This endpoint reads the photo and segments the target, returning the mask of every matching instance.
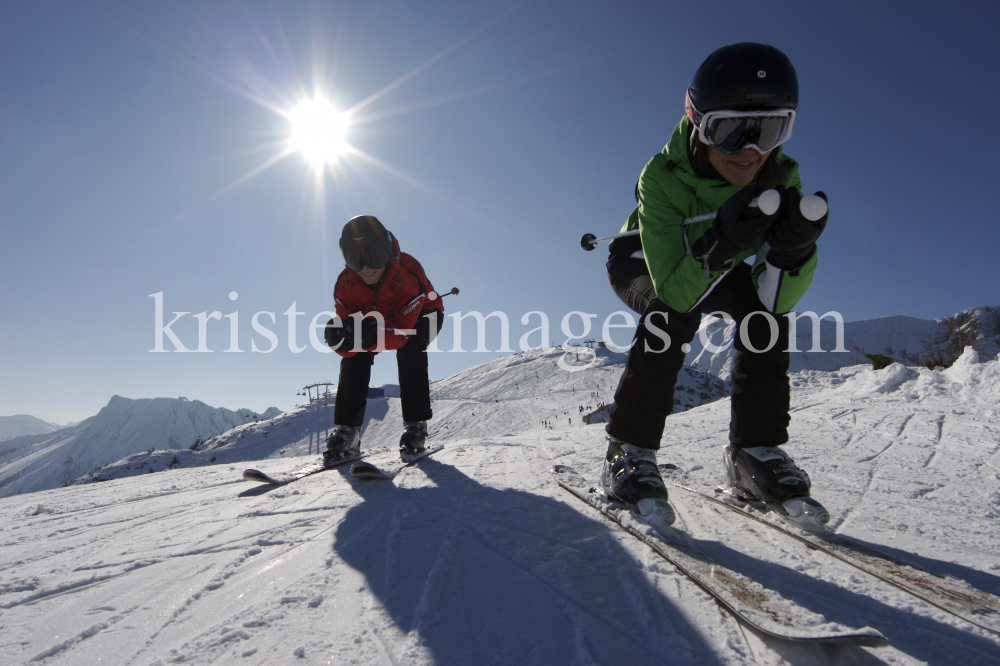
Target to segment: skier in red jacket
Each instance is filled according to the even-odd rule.
[[[357,454],[360,450],[360,433],[364,415],[372,365],[376,353],[396,349],[402,410],[405,428],[400,440],[400,455],[405,460],[411,460],[423,453],[428,421],[432,416],[429,394],[427,347],[440,330],[443,305],[418,261],[400,250],[397,241],[375,216],[361,215],[350,219],[343,229],[339,244],[347,265],[338,277],[334,293],[337,318],[329,321],[325,330],[326,343],[342,356],[335,410],[336,431],[328,438],[324,459],[328,464]]]

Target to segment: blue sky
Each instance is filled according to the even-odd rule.
[[[305,329],[313,315],[332,308],[331,289],[343,263],[335,243],[344,222],[354,214],[376,214],[422,264],[438,290],[462,289],[446,301],[449,311],[507,312],[512,347],[538,320],[520,325],[525,312],[546,312],[554,345],[564,342],[559,323],[570,310],[596,314],[595,327],[622,306],[606,285],[604,246],[589,254],[578,247],[582,233],[614,234],[633,208],[633,186],[645,162],[662,148],[683,112],[684,91],[699,63],[718,46],[743,40],[772,43],[790,56],[799,74],[801,99],[794,135],[785,150],[800,162],[805,191],[826,190],[832,207],[815,281],[798,310],[840,311],[848,321],[900,314],[929,319],[1000,300],[997,287],[998,82],[1000,11],[993,2],[690,3],[586,2],[39,2],[0,6],[0,414],[27,413],[59,423],[91,416],[115,394],[135,398],[180,395],[231,408],[291,407],[304,384],[337,380],[337,356],[288,350],[285,310],[297,303],[299,346],[308,345]],[[275,162],[290,128],[282,112],[319,90],[344,110],[364,103],[346,137],[357,150],[318,180],[313,167],[297,153]],[[207,321],[209,353],[149,353],[154,346],[154,293],[162,292],[168,322],[174,312],[239,312],[240,353],[228,353],[230,320]],[[431,378],[443,377],[498,355],[470,352],[432,355]],[[250,342],[268,348],[249,321],[259,311],[275,312],[279,348],[268,354],[250,352]],[[189,348],[197,347],[198,323],[188,314],[172,328]],[[379,355],[372,382],[395,382],[394,354]],[[465,321],[463,348],[475,348],[474,323]],[[452,349],[451,319],[438,346]],[[500,347],[495,330],[486,339],[491,351]]]

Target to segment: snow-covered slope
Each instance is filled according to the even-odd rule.
[[[33,416],[21,414],[22,415],[4,416],[0,416],[0,440],[29,435],[44,434],[54,432],[62,428],[57,424],[47,422]]]
[[[791,354],[791,371],[809,370],[836,370],[847,366],[870,363],[865,354],[883,354],[907,365],[923,365],[930,360],[949,363],[955,360],[966,346],[971,346],[985,358],[995,358],[1000,350],[1000,306],[986,306],[967,310],[952,316],[934,320],[925,320],[902,316],[894,316],[843,324],[843,352],[832,351],[838,348],[835,322],[830,317],[821,321],[819,337],[815,352],[812,320],[807,317],[799,318],[796,327],[796,353]],[[686,358],[686,364],[728,380],[732,370],[731,347],[736,328],[734,323],[727,326],[721,318],[705,318]]]
[[[557,461],[595,480],[604,453],[603,426],[580,424],[578,407],[592,388],[570,373],[552,380],[553,391],[542,380],[542,359],[509,367],[528,396],[515,408],[503,400],[504,373],[482,370],[482,378],[493,378],[495,393],[482,386],[476,399],[437,394],[438,419],[450,425],[434,433],[446,449],[388,483],[358,483],[341,467],[277,489],[240,481],[241,463],[172,470],[0,499],[0,662],[36,664],[460,664],[960,664],[967,666],[1000,664],[1000,641],[857,571],[675,489],[672,494],[680,526],[713,558],[754,578],[828,620],[882,630],[893,647],[874,649],[786,644],[745,630],[673,567],[555,486],[548,470]],[[814,492],[833,514],[832,527],[938,573],[955,576],[996,594],[1000,589],[1000,362],[981,363],[971,352],[948,370],[854,366],[833,372],[805,371],[794,374],[790,453],[813,476]],[[722,399],[670,416],[659,461],[678,465],[674,479],[709,492],[721,476],[721,452],[727,433],[729,400]],[[286,456],[253,463],[268,472],[286,471],[310,457],[289,457],[304,440],[296,425],[322,413],[320,409],[274,424],[266,439],[244,426],[244,442],[288,441]],[[363,446],[394,445],[399,425],[384,417],[370,420]],[[501,411],[509,427],[472,435]],[[614,379],[610,366],[599,390]]]
[[[568,353],[559,348],[519,352],[466,370],[431,384],[432,406],[436,417],[428,424],[431,438],[490,437],[524,432],[542,424],[578,424],[601,405],[611,402],[626,356],[603,349],[580,348]],[[99,481],[173,468],[319,454],[333,426],[334,399],[331,395],[264,421],[248,423],[202,443],[197,450],[163,450],[138,453],[89,473],[77,482]],[[385,391],[388,397],[369,399],[362,434],[362,448],[367,448],[371,442],[397,442],[403,423],[397,386]],[[686,367],[680,376],[675,397],[675,411],[681,411],[724,397],[726,387],[718,378]],[[592,418],[595,423],[601,418],[599,413]]]
[[[238,425],[273,416],[278,412],[273,408],[262,415],[246,410],[233,411],[223,408],[214,408],[196,400],[159,398],[134,400],[115,395],[97,415],[76,425],[50,434],[21,437],[5,441],[0,446],[0,497],[57,487],[74,479],[97,467],[143,450],[178,450],[226,431]]]

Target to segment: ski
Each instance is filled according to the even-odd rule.
[[[875,647],[888,646],[888,640],[878,631],[869,627],[858,629],[827,621],[823,616],[801,607],[744,575],[717,564],[691,544],[682,533],[669,529],[648,534],[635,527],[629,517],[632,511],[625,505],[609,501],[571,468],[563,465],[555,465],[553,472],[559,486],[595,509],[655,551],[711,596],[740,622],[766,635],[789,641]]]
[[[898,588],[935,607],[994,634],[1000,635],[1000,597],[974,587],[959,579],[942,577],[905,562],[846,536],[829,531],[798,533],[783,523],[773,522],[692,488],[675,483],[676,487],[698,495],[702,498],[775,530],[814,549],[825,553]]]
[[[368,462],[356,462],[351,468],[350,473],[352,477],[360,480],[373,481],[391,480],[405,468],[412,466],[421,460],[443,449],[443,445],[437,445],[426,448],[424,452],[415,458],[409,461],[404,461],[400,460],[392,466],[385,468],[380,468]]]
[[[286,473],[271,476],[257,469],[247,469],[243,471],[242,476],[244,480],[275,485],[285,485],[316,473],[342,465],[360,460],[372,455],[375,455],[390,451],[386,446],[365,451],[359,454],[332,463],[329,467],[324,465],[323,460],[302,465]]]

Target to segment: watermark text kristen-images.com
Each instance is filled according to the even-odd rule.
[[[239,311],[224,315],[219,311],[203,312],[192,315],[198,326],[197,347],[192,348],[184,344],[172,327],[186,318],[191,312],[173,312],[173,318],[165,324],[162,290],[149,296],[154,299],[154,348],[149,352],[215,352],[209,346],[208,321],[228,319],[228,348],[222,351],[229,353],[240,353],[248,351],[241,346]],[[476,311],[463,313],[459,311],[448,315],[453,323],[453,346],[447,352],[514,352],[509,346],[510,325],[507,314],[497,310],[485,316]],[[779,327],[776,316],[761,310],[744,319],[738,332],[747,350],[760,353],[770,350],[778,341]],[[796,347],[796,328],[798,320],[808,317],[812,326],[812,345],[808,352],[823,352],[820,342],[820,320],[829,317],[835,321],[835,348],[829,351],[844,352],[844,322],[839,312],[831,311],[819,316],[814,312],[809,311],[801,313],[791,312],[784,315],[789,321],[789,352],[800,352]],[[549,319],[543,311],[530,311],[519,318],[522,326],[538,325],[521,334],[518,343],[519,351],[525,351],[551,347]],[[272,328],[278,324],[276,312],[260,311],[251,316],[251,326],[265,348],[258,347],[258,338],[251,335],[249,351],[253,353],[271,353],[280,345],[278,336]],[[589,336],[597,315],[573,310],[562,317],[560,330],[567,340],[562,346],[567,351],[579,352],[578,348],[568,344],[572,340],[582,340]],[[634,340],[623,346],[615,343],[612,337],[612,329],[629,329],[629,337],[638,324],[634,314],[626,311],[616,311],[607,316],[601,325],[601,340],[608,349],[622,354],[630,349]],[[328,320],[335,319],[335,325],[343,325],[334,312],[322,311],[313,316],[307,325],[307,335],[310,346],[319,353],[335,353],[326,343],[322,332]],[[295,301],[280,315],[287,319],[284,326],[288,348],[292,353],[300,353],[309,348],[298,344],[299,319],[307,314],[297,310]],[[747,331],[748,322],[755,316],[765,317],[770,324],[771,337],[767,347],[757,348],[750,343]],[[355,337],[353,348],[360,351],[361,319],[374,319],[378,325],[376,351],[384,351],[385,320],[377,311],[367,315],[353,314]],[[648,318],[646,328],[663,342],[659,349],[644,341],[646,351],[661,353],[671,345],[670,335],[657,326],[655,318]],[[486,326],[489,319],[495,319],[500,326],[500,348],[493,350],[486,347]],[[476,324],[476,348],[467,351],[463,345],[463,321],[472,318]],[[712,353],[724,352],[733,342],[717,345],[712,342],[707,327],[702,327],[698,334],[702,347]],[[727,327],[733,319],[724,312],[715,312],[708,315],[722,318]],[[434,338],[428,347],[428,352],[442,352]],[[230,292],[230,300],[238,299],[237,292]],[[681,348],[686,354],[691,348],[685,343]],[[170,350],[163,345],[168,340],[174,348]],[[404,336],[415,332],[399,330]],[[531,345],[532,336],[538,344]]]

